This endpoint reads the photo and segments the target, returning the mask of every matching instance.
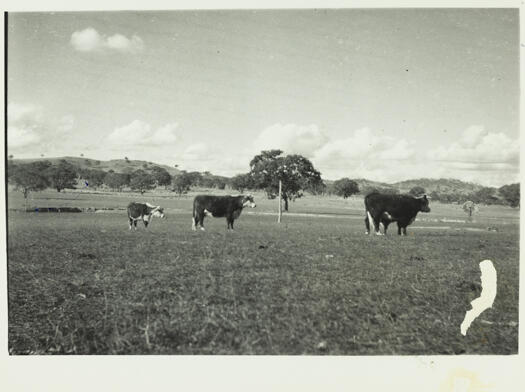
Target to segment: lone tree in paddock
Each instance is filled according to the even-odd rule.
[[[468,216],[468,220],[471,221],[474,214],[475,213],[479,211],[479,209],[477,205],[472,201],[469,200],[464,203],[462,207],[464,211]]]
[[[47,188],[50,184],[49,180],[45,173],[51,165],[51,163],[47,161],[43,162],[35,162],[27,164],[12,165],[8,167],[8,181],[15,186],[15,189],[21,191],[24,196],[26,200],[30,192],[41,191]]]
[[[77,182],[77,169],[70,163],[65,160],[61,160],[58,165],[52,166],[47,170],[51,184],[51,186],[57,190],[58,193],[65,189],[74,189]]]
[[[279,192],[279,181],[282,181],[282,189],[281,193],[284,200],[284,210],[288,211],[289,200],[294,200],[303,196],[303,192],[312,188],[318,187],[322,182],[320,172],[315,169],[313,165],[307,158],[296,154],[283,156],[283,151],[279,150],[263,151],[252,159],[250,163],[250,175],[253,181],[253,186],[258,189],[264,189],[270,199],[275,198]]]
[[[354,181],[347,178],[341,178],[333,183],[333,188],[335,194],[344,198],[345,199],[359,192],[359,188],[358,184]]]

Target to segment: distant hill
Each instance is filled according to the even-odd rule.
[[[39,161],[48,161],[55,164],[62,160],[64,160],[78,167],[85,169],[95,169],[107,171],[112,170],[115,172],[120,173],[131,172],[140,169],[148,171],[153,167],[156,166],[163,168],[169,172],[172,176],[177,175],[181,172],[179,169],[165,165],[148,161],[134,160],[117,159],[106,161],[80,157],[61,157],[51,158],[41,157],[43,158],[27,159],[13,159],[14,162],[27,163]]]
[[[359,179],[353,179],[358,185],[360,190],[364,190],[373,188],[384,189],[396,189],[401,193],[406,193],[412,188],[416,186],[420,186],[424,188],[428,194],[434,191],[441,194],[471,194],[483,188],[481,185],[462,181],[455,179],[435,179],[423,178],[390,183],[379,182],[361,178]],[[180,174],[180,170],[174,167],[169,166],[148,161],[117,159],[105,161],[81,157],[63,157],[49,158],[44,157],[32,159],[13,159],[14,162],[28,163],[30,162],[47,160],[54,164],[63,159],[81,168],[97,169],[107,171],[112,170],[116,172],[131,172],[138,169],[149,171],[152,167],[157,166],[164,168],[173,176]],[[326,179],[325,183],[329,185],[334,182]]]
[[[437,179],[421,178],[419,179],[408,180],[392,183],[377,182],[365,179],[354,179],[357,183],[360,190],[364,190],[373,188],[384,189],[396,189],[401,193],[408,193],[414,186],[420,186],[424,188],[428,194],[434,191],[441,194],[447,194],[451,193],[468,195],[475,192],[484,187],[480,185],[455,179]]]
[[[424,188],[428,194],[434,191],[443,194],[453,193],[460,194],[470,194],[478,191],[484,187],[480,185],[455,179],[436,179],[422,178],[420,179],[408,180],[394,183],[390,186],[397,188],[402,193],[406,193],[415,186],[420,186]]]

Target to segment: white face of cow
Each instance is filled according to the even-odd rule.
[[[247,207],[254,208],[256,207],[256,205],[254,201],[252,196],[250,194],[249,196],[245,196],[245,197],[243,200],[243,207]]]
[[[159,218],[165,218],[165,215],[162,208],[159,206],[160,207],[156,207],[156,209],[152,212],[152,216]]]

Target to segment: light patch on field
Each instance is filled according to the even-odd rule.
[[[465,336],[472,322],[484,311],[492,307],[497,293],[497,273],[491,261],[492,260],[483,260],[480,264],[482,290],[480,296],[471,302],[472,309],[466,312],[465,317],[460,327],[461,334]]]

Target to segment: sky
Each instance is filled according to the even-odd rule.
[[[358,178],[389,182],[420,178],[455,178],[493,187],[519,181],[519,9],[365,9],[297,10],[231,10],[213,11],[10,13],[8,19],[8,153],[16,158],[80,156],[104,160],[127,157],[228,176],[249,171],[249,160],[262,150],[277,148],[309,158],[325,179]]]

